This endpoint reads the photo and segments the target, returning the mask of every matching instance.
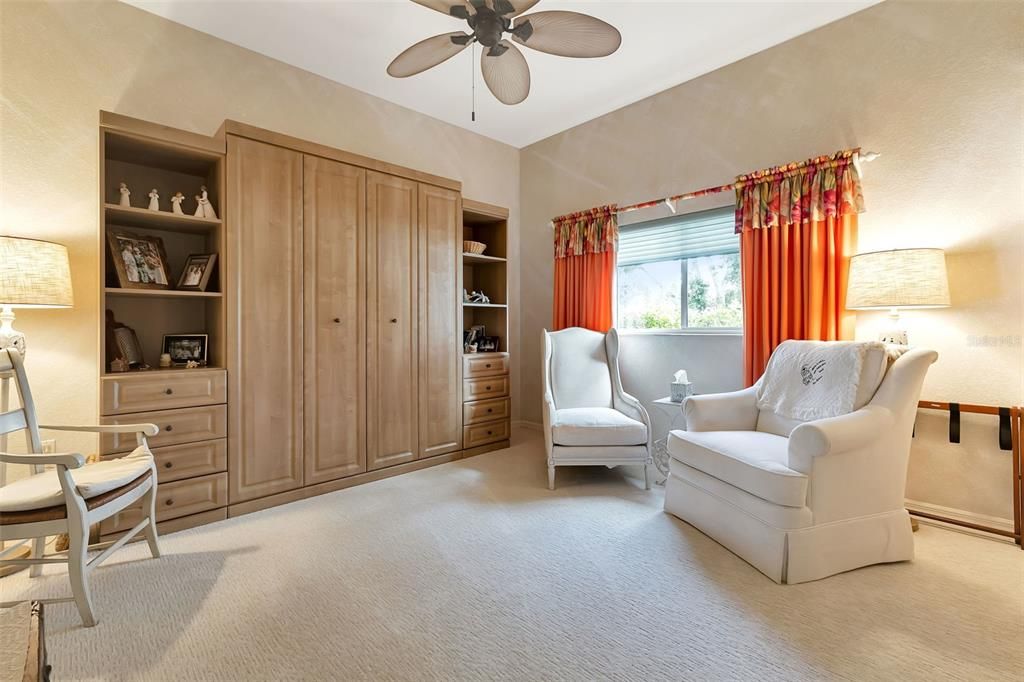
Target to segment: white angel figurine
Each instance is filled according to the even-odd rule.
[[[206,186],[201,186],[201,195],[196,195],[197,207],[195,214],[196,217],[202,217],[208,219],[216,220],[217,216],[211,203],[208,198],[208,194]]]
[[[181,205],[185,197],[179,190],[171,199],[172,207],[172,213],[178,215],[184,215],[182,210]]]
[[[121,182],[119,189],[120,194],[119,205],[122,207],[130,207],[130,191],[125,182]]]
[[[154,211],[159,211],[159,196],[158,191],[154,187],[148,195],[150,199],[148,209]]]

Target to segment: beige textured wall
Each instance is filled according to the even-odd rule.
[[[66,243],[71,253],[76,304],[73,310],[18,311],[18,327],[29,336],[28,367],[37,401],[44,420],[92,424],[97,417],[98,280],[98,110],[103,109],[210,135],[226,117],[462,181],[466,197],[511,208],[512,234],[518,235],[519,157],[518,150],[281,63],[120,3],[0,1],[0,210],[3,232]],[[93,439],[62,436],[57,445],[63,449],[94,450]]]
[[[540,330],[550,323],[552,269],[548,220],[555,215],[611,202],[624,204],[726,182],[736,174],[857,145],[884,155],[865,169],[864,188],[868,212],[861,217],[861,251],[924,245],[947,249],[953,307],[937,311],[909,311],[905,316],[915,344],[937,348],[941,358],[929,375],[923,395],[932,400],[1007,404],[1024,402],[1024,310],[1024,174],[1022,112],[1024,97],[1024,4],[1007,2],[901,2],[889,1],[526,148],[522,156],[522,419],[540,421]],[[935,504],[1003,518],[1010,516],[1010,457],[996,449],[993,420],[978,425],[960,447],[943,443],[944,416],[923,417],[912,463],[909,497]],[[858,337],[872,339],[884,314],[859,315]]]

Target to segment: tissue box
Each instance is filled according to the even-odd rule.
[[[670,382],[670,400],[673,402],[682,402],[687,397],[693,395],[693,385],[689,382]]]

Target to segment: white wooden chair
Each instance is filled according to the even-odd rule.
[[[12,348],[0,351],[0,374],[12,375],[20,400],[20,408],[0,414],[0,436],[25,430],[28,454],[0,453],[0,464],[29,464],[34,474],[0,488],[0,541],[33,539],[31,559],[5,559],[19,544],[0,553],[0,565],[31,565],[30,577],[38,577],[44,563],[67,563],[72,591],[83,623],[87,628],[96,625],[88,579],[90,571],[141,531],[145,533],[153,558],[160,555],[155,519],[156,469],[145,438],[159,433],[154,424],[103,426],[39,426],[21,355]],[[123,457],[86,465],[83,455],[75,453],[43,454],[39,428],[66,431],[80,431],[102,433],[137,433],[137,450]],[[147,517],[89,561],[89,527],[141,500]],[[67,532],[70,542],[66,557],[43,557],[46,537]]]
[[[544,430],[548,467],[549,489],[555,489],[555,466],[578,465],[603,465],[610,468],[621,465],[639,465],[644,467],[645,489],[650,489],[649,467],[652,463],[652,433],[650,417],[640,402],[623,390],[618,364],[619,344],[616,329],[604,334],[581,328],[571,328],[555,332],[544,331]]]

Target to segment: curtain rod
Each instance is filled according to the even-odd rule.
[[[643,202],[618,208],[616,213],[620,214],[661,205],[667,206],[674,214],[676,210],[675,204],[681,201],[735,189],[741,187],[745,183],[735,182],[691,192]],[[860,152],[859,148],[853,150],[855,162],[869,162],[878,158],[881,153],[871,152]],[[801,162],[798,166],[805,166],[807,162]]]

